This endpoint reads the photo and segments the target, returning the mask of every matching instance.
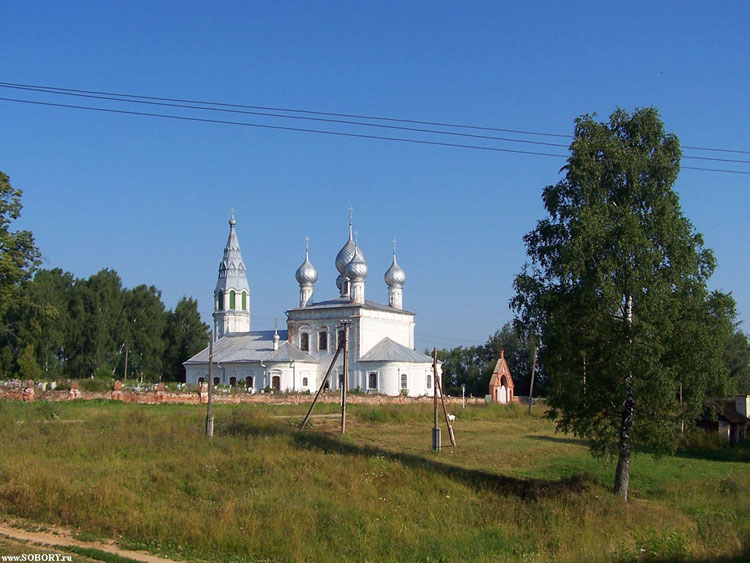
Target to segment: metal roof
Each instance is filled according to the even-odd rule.
[[[297,353],[305,355],[308,359],[303,360],[301,356],[298,361],[316,361],[311,357],[305,354],[287,342],[287,330],[278,331],[280,344],[278,352],[273,350],[274,331],[270,330],[263,331],[253,331],[249,333],[233,335],[227,335],[217,340],[213,346],[213,363],[219,363],[263,361],[275,361],[271,359],[285,348],[292,349],[284,353],[292,359],[298,359],[291,357]],[[208,364],[209,349],[207,347],[200,352],[187,360],[184,364]],[[275,360],[279,361],[292,361],[290,360]]]
[[[340,297],[333,299],[319,302],[311,304],[305,307],[298,307],[290,309],[286,312],[295,312],[313,309],[330,309],[350,307],[360,307],[368,309],[399,313],[411,315],[416,314],[408,310],[398,309],[370,300],[365,300],[364,304],[358,304],[353,302],[350,297]]]
[[[417,363],[432,363],[432,358],[423,354],[419,353],[414,350],[396,342],[388,337],[385,337],[362,357],[359,362],[391,361]]]

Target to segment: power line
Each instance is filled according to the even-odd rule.
[[[0,87],[51,94],[133,103],[207,111],[213,111],[287,119],[293,119],[388,129],[413,132],[508,142],[567,148],[567,144],[464,133],[374,123],[317,117],[312,117],[233,109],[224,109],[228,107],[238,107],[290,112],[300,112],[320,115],[351,116],[347,114],[339,114],[282,108],[267,108],[237,104],[227,104],[214,102],[183,100],[177,99],[72,89],[44,86],[26,85],[0,82]],[[687,159],[720,162],[750,164],[750,160],[682,155],[682,159]],[[364,119],[371,119],[417,123],[425,123],[447,127],[480,128],[476,126],[441,124],[433,122],[418,122],[414,120],[403,120],[391,118],[382,118],[367,116],[355,116]],[[571,138],[573,136],[500,129],[496,129],[502,131],[513,131],[517,133],[540,135],[553,135]],[[696,150],[724,151],[721,149],[691,147]],[[730,151],[725,152],[750,153],[750,151]],[[207,105],[222,106],[224,107],[203,107]],[[201,106],[186,104],[202,104]]]
[[[59,107],[108,113],[131,115],[207,123],[232,125],[248,127],[309,133],[336,136],[401,142],[416,144],[509,153],[562,158],[567,158],[566,155],[533,151],[457,143],[451,143],[401,137],[394,137],[347,132],[254,123],[156,113],[78,105],[0,97],[0,101],[52,107]],[[685,166],[684,169],[690,169],[737,174],[750,175],[750,171],[691,167]]]

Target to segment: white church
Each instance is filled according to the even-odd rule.
[[[338,298],[313,302],[313,294],[318,272],[310,261],[307,247],[304,261],[295,274],[300,287],[299,306],[286,310],[287,330],[251,330],[250,290],[235,227],[234,214],[229,222],[229,233],[214,292],[214,333],[212,374],[216,385],[242,386],[256,392],[266,389],[290,392],[315,392],[320,385],[344,336],[343,321],[349,321],[348,389],[388,395],[429,396],[433,395],[432,358],[414,350],[414,313],[403,309],[403,288],[406,276],[396,260],[395,245],[392,263],[384,275],[388,298],[387,305],[364,298],[368,268],[364,253],[353,238],[351,215],[349,222],[349,238],[336,256]],[[185,362],[186,382],[194,384],[207,381],[209,352],[206,348]],[[342,352],[332,370],[326,386],[331,390],[340,389],[344,381]]]

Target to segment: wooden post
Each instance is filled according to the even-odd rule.
[[[129,348],[126,343],[125,347],[125,351],[124,370],[124,380],[127,380],[127,372],[128,358]]]
[[[432,432],[432,447],[433,451],[440,451],[441,447],[441,432],[438,423],[438,416],[437,397],[439,384],[437,374],[437,351],[435,347],[433,350],[433,392],[434,414],[434,422]]]
[[[442,388],[441,378],[437,376],[438,388],[440,392],[441,400],[442,407],[446,423],[449,433],[449,438],[451,442],[452,446],[456,447],[456,443],[453,428],[450,422],[447,411],[444,394]],[[436,368],[436,364],[435,367],[436,372],[437,372]]]
[[[314,407],[322,391],[336,361],[340,352],[342,351],[343,346],[339,345],[326,373],[316,393],[313,401],[301,425],[301,428],[304,429],[308,421]]]
[[[531,409],[533,402],[533,390],[535,378],[535,373],[537,358],[538,346],[535,346],[532,367],[531,381],[530,385],[529,398],[529,405],[528,414],[531,415]]]
[[[213,380],[212,371],[213,349],[213,332],[209,330],[209,354],[208,377],[209,380],[208,385],[207,412],[206,423],[206,435],[209,439],[213,437],[214,421],[211,411]]]
[[[348,353],[349,321],[344,321],[343,324],[344,329],[343,350],[344,357],[343,360],[343,383],[341,391],[341,432],[343,435],[346,431],[346,397],[348,389]]]

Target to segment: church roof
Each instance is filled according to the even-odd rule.
[[[317,362],[313,357],[299,349],[287,341],[284,341],[273,355],[266,360],[269,362],[286,362],[295,361],[317,363]]]
[[[243,334],[231,334],[218,339],[213,346],[213,363],[251,362],[256,361],[303,361],[316,362],[313,358],[287,342],[287,330],[279,330],[280,345],[277,351],[273,350],[274,330],[267,330],[263,331],[253,331]],[[200,352],[187,360],[184,364],[208,364],[209,348],[207,347]]]
[[[417,363],[432,363],[432,358],[423,354],[419,353],[414,350],[396,342],[387,336],[380,341],[362,357],[360,358],[359,362],[391,361]]]
[[[347,307],[362,307],[368,309],[400,313],[411,315],[416,315],[413,312],[401,309],[397,309],[388,305],[369,300],[365,300],[364,304],[358,303],[354,303],[350,297],[340,297],[333,299],[310,304],[305,307],[299,307],[290,309],[287,311],[301,311],[313,309],[331,309]]]

